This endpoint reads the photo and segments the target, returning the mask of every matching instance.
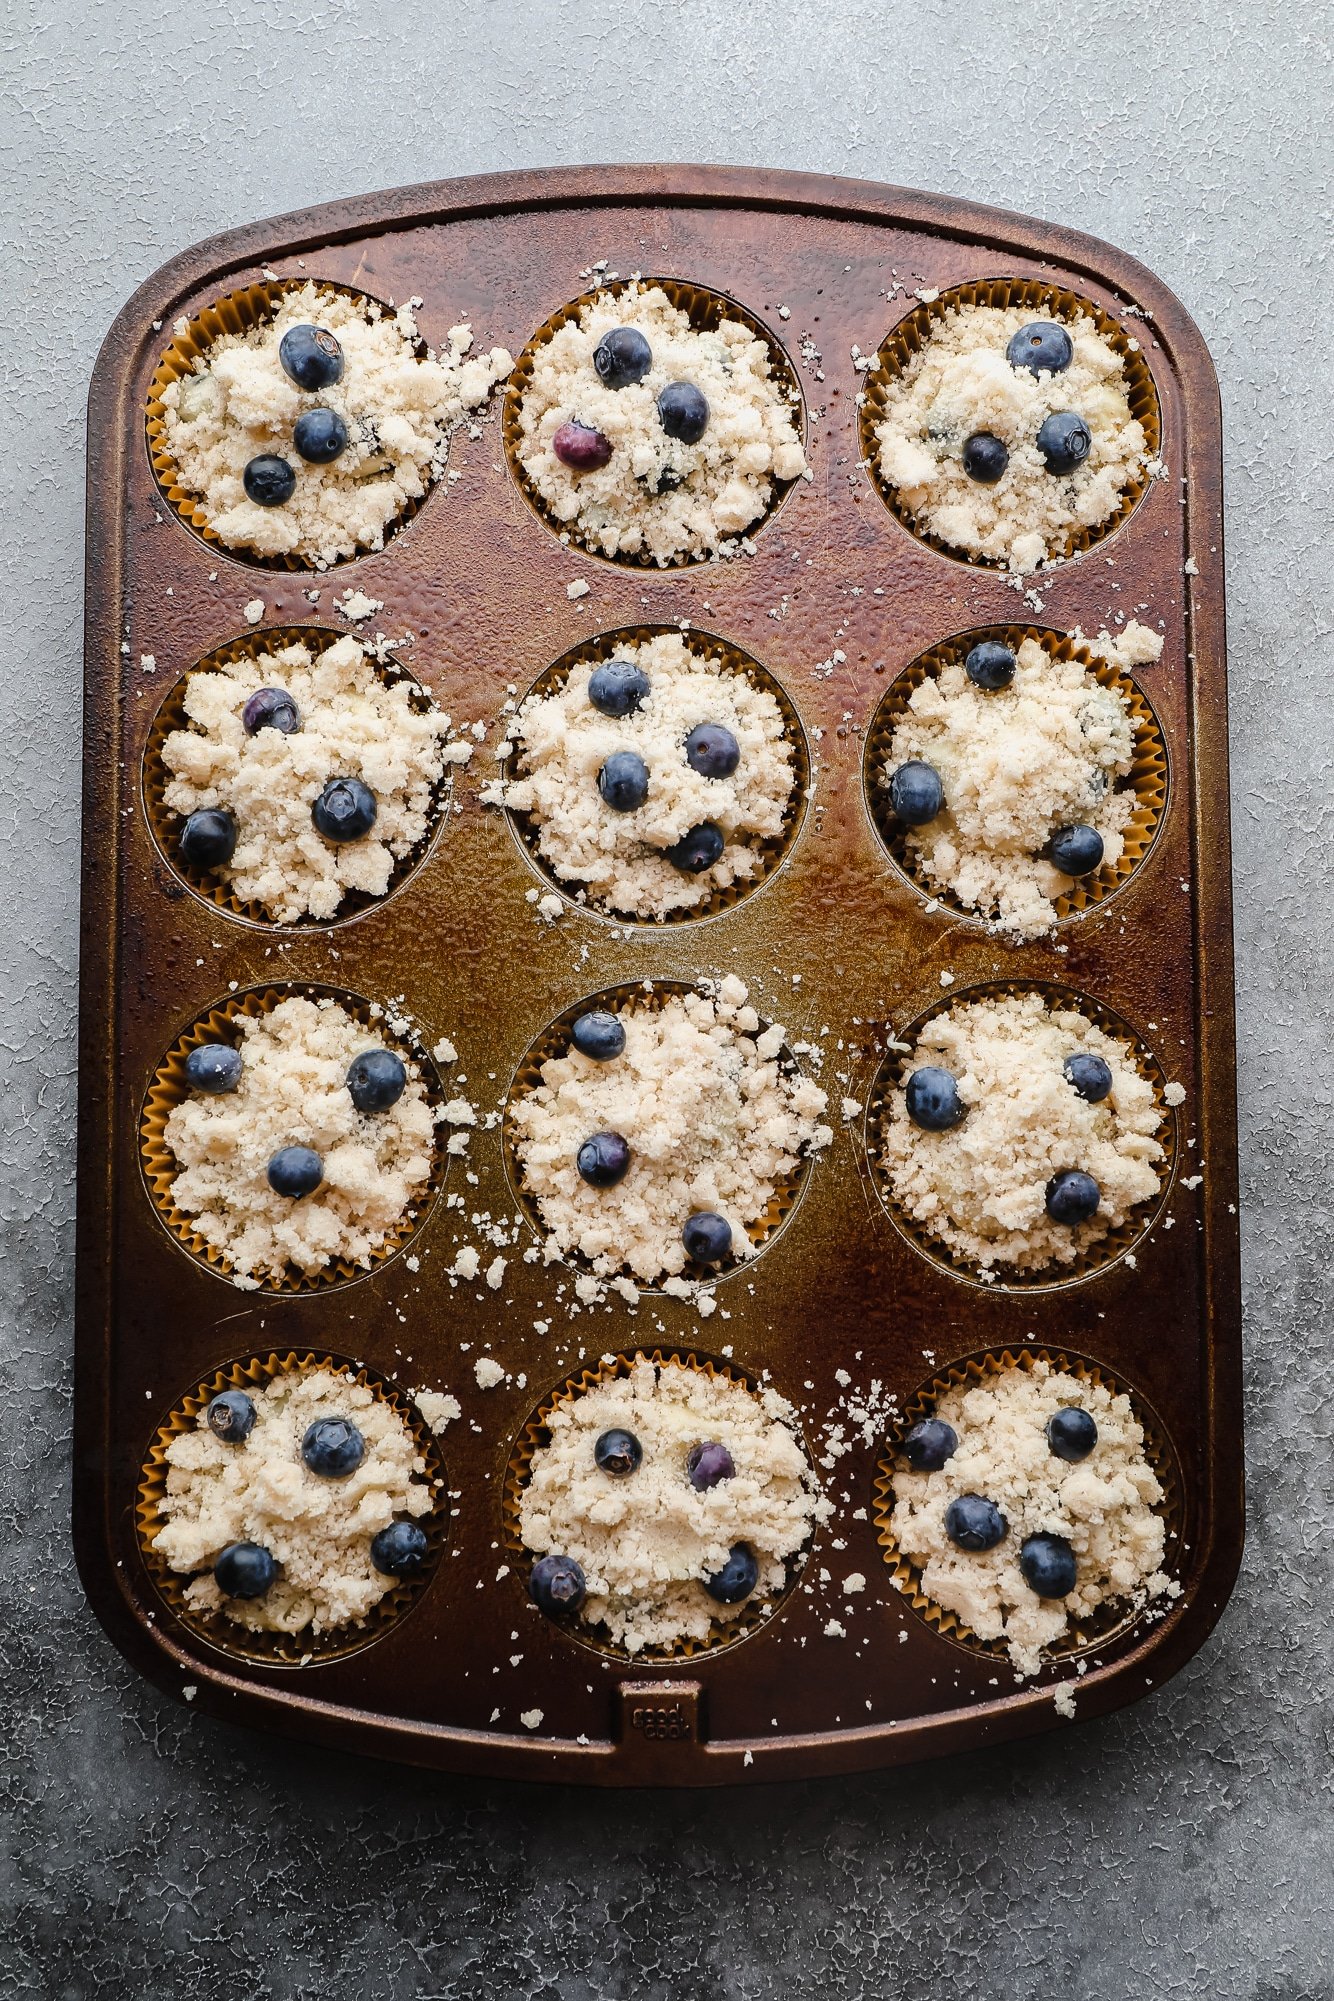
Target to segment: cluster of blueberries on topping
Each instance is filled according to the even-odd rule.
[[[912,1071],[905,1086],[905,1105],[910,1120],[924,1132],[943,1132],[958,1126],[968,1111],[960,1096],[955,1076],[943,1067],[927,1065]],[[1102,1194],[1094,1177],[1079,1169],[1061,1170],[1048,1181],[1045,1193],[1045,1210],[1053,1221],[1073,1228],[1090,1220],[1096,1214]],[[1109,1065],[1101,1056],[1077,1051],[1064,1059],[1063,1074],[1074,1091],[1089,1104],[1099,1104],[1111,1093],[1114,1079]]]
[[[549,1554],[535,1561],[529,1579],[529,1595],[541,1611],[551,1616],[577,1612],[586,1595],[585,1573],[575,1559],[561,1554]],[[732,1547],[722,1568],[701,1580],[704,1589],[717,1603],[728,1605],[740,1603],[754,1591],[760,1574],[757,1559],[748,1545],[740,1542]],[[631,1431],[617,1428],[601,1433],[594,1445],[595,1466],[611,1479],[625,1479],[634,1475],[642,1464],[642,1443]],[[685,1457],[685,1475],[692,1489],[705,1493],[736,1474],[733,1458],[724,1444],[710,1440],[694,1444]]]
[[[302,1439],[301,1456],[308,1471],[323,1479],[344,1479],[357,1470],[365,1456],[365,1439],[351,1419],[324,1416],[309,1424]],[[279,1568],[270,1550],[251,1541],[237,1541],[221,1549],[212,1568],[219,1591],[227,1598],[250,1600],[262,1597],[274,1581]],[[370,1542],[370,1561],[381,1574],[396,1579],[406,1579],[420,1570],[428,1553],[428,1537],[416,1521],[396,1520],[377,1532]],[[213,1435],[230,1446],[243,1446],[253,1430],[257,1414],[251,1397],[242,1390],[227,1390],[214,1397],[205,1409],[205,1421]]]
[[[344,359],[341,346],[331,331],[304,323],[287,329],[279,343],[279,358],[284,372],[299,389],[312,394],[338,383],[344,372]],[[348,446],[349,434],[345,420],[329,407],[317,406],[303,411],[296,419],[292,440],[296,453],[309,464],[322,465],[334,462]],[[243,469],[243,485],[249,500],[266,507],[282,505],[293,497],[297,472],[288,459],[279,454],[265,453],[252,458]]]
[[[356,1109],[367,1114],[385,1112],[399,1100],[407,1084],[407,1070],[401,1058],[389,1049],[373,1048],[355,1056],[347,1072],[346,1087]],[[244,1067],[240,1050],[228,1043],[202,1043],[189,1052],[184,1066],[189,1085],[209,1096],[221,1096],[237,1090]],[[280,1148],[267,1163],[267,1182],[275,1193],[295,1200],[317,1191],[323,1179],[323,1164],[318,1151],[306,1145],[294,1144]]]
[[[594,350],[593,365],[603,386],[615,392],[643,381],[653,363],[650,343],[640,330],[629,326],[610,329]],[[710,414],[708,400],[697,386],[685,380],[666,384],[657,397],[658,419],[666,438],[687,446],[697,444],[707,430]],[[601,431],[572,418],[560,425],[551,442],[556,457],[573,472],[586,472],[606,466],[613,454],[613,442]],[[681,485],[686,470],[669,464],[657,473],[651,489],[656,495]]]
[[[636,712],[650,693],[650,679],[637,663],[615,659],[595,667],[588,684],[589,702],[601,713],[618,721]],[[611,810],[627,814],[643,806],[648,796],[651,773],[639,753],[625,749],[611,753],[600,768],[597,781],[600,797]],[[688,734],[683,745],[686,761],[695,772],[708,779],[723,780],[737,771],[741,750],[733,733],[721,724],[701,723]],[[720,860],[725,844],[722,831],[713,821],[703,821],[663,851],[667,860],[684,873],[700,874]]]
[[[629,1170],[632,1152],[626,1138],[613,1131],[600,1131],[583,1141],[576,1154],[576,1167],[581,1178],[594,1189],[608,1189],[617,1185]],[[625,1050],[625,1029],[615,1013],[595,1009],[576,1018],[570,1034],[574,1048],[596,1063],[613,1062]],[[712,1211],[693,1212],[682,1229],[682,1240],[688,1256],[698,1264],[717,1265],[730,1253],[733,1231],[724,1217]]]
[[[945,807],[944,788],[939,774],[930,763],[915,758],[896,767],[889,777],[888,792],[892,812],[905,827],[920,827],[936,819]],[[1088,876],[1103,863],[1104,840],[1095,828],[1083,823],[1074,823],[1055,829],[1047,840],[1046,855],[1062,873],[1075,879]],[[986,693],[1000,692],[1011,685],[1017,665],[1016,653],[1001,641],[982,640],[970,649],[964,663],[969,680]]]
[[[1024,1539],[1018,1562],[1026,1582],[1039,1597],[1050,1599],[1066,1597],[1076,1586],[1076,1558],[1069,1541],[1060,1535],[1040,1533]],[[1008,1533],[1009,1523],[994,1502],[976,1493],[958,1495],[947,1507],[944,1519],[945,1532],[957,1548],[975,1554],[997,1546]],[[1046,1425],[1046,1437],[1052,1455],[1072,1465],[1088,1458],[1098,1442],[1098,1428],[1091,1414],[1079,1406],[1068,1406],[1053,1412]],[[930,1473],[941,1470],[958,1448],[958,1437],[952,1426],[939,1418],[928,1418],[911,1427],[903,1439],[903,1452],[913,1471]]]
[[[1016,331],[1006,347],[1007,359],[1015,369],[1026,369],[1036,376],[1043,373],[1060,374],[1070,366],[1074,350],[1070,334],[1060,323],[1036,321]],[[1035,441],[1049,475],[1062,476],[1072,474],[1088,457],[1092,442],[1089,426],[1077,412],[1067,410],[1050,414],[1039,428]],[[1009,450],[1003,441],[992,433],[981,431],[973,433],[963,443],[961,457],[965,473],[978,484],[995,485],[1003,476],[1009,463]]]
[[[375,824],[378,808],[374,792],[359,777],[335,777],[328,780],[312,804],[311,817],[318,832],[331,843],[342,844],[364,837]],[[226,807],[198,808],[186,818],[178,839],[179,853],[188,864],[203,869],[223,868],[232,858],[240,835],[235,815]],[[285,735],[297,734],[302,728],[301,714],[291,694],[280,688],[262,687],[249,697],[241,714],[245,734],[252,737],[267,728]]]

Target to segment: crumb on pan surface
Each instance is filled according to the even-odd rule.
[[[630,1652],[708,1639],[718,1623],[728,1623],[785,1588],[789,1565],[808,1540],[813,1524],[830,1513],[798,1439],[793,1408],[771,1387],[760,1391],[672,1360],[656,1366],[640,1354],[628,1375],[604,1381],[553,1409],[547,1421],[549,1441],[535,1450],[520,1502],[520,1532],[530,1552],[571,1556],[583,1567],[589,1592],[578,1617]],[[759,1580],[750,1598],[733,1606],[718,1604],[700,1581],[720,1570],[738,1542],[748,1544],[759,1563]],[[602,1432],[620,1427],[633,1432],[643,1448],[642,1462],[630,1477],[614,1479],[597,1467],[592,1448]],[[726,1446],[736,1473],[702,1493],[687,1478],[686,1457],[693,1446],[707,1440]]]
[[[449,437],[513,365],[504,348],[471,356],[472,330],[464,323],[451,328],[439,355],[418,357],[416,324],[407,305],[391,312],[310,282],[282,293],[272,317],[244,333],[220,335],[196,361],[193,374],[170,384],[162,395],[165,440],[183,489],[198,501],[208,524],[225,545],[265,556],[293,556],[319,567],[383,545],[386,529],[410,502],[420,499],[445,463]],[[343,379],[317,391],[301,391],[282,368],[278,350],[284,332],[300,324],[315,324],[333,333],[344,351]],[[349,446],[330,464],[309,464],[292,446],[293,426],[303,410],[331,408],[348,425]],[[242,476],[249,460],[270,453],[285,458],[297,476],[292,499],[278,506],[259,505],[246,494]]]
[[[396,1583],[372,1566],[370,1540],[396,1517],[421,1518],[430,1512],[434,1498],[410,1426],[390,1403],[347,1373],[317,1369],[277,1375],[251,1394],[256,1416],[249,1438],[234,1444],[213,1436],[201,1409],[195,1429],[179,1434],[166,1449],[167,1475],[160,1513],[165,1522],[151,1545],[175,1572],[201,1572],[185,1588],[186,1603],[199,1614],[219,1613],[256,1632],[320,1632],[363,1620]],[[300,1451],[307,1426],[326,1417],[351,1418],[367,1448],[360,1467],[344,1478],[323,1478],[307,1470]],[[256,1542],[274,1557],[279,1575],[262,1597],[248,1600],[223,1596],[211,1572],[220,1550],[235,1542]]]
[[[1157,1136],[1161,1120],[1152,1084],[1139,1068],[1130,1044],[1107,1033],[1076,1009],[1049,1004],[1036,992],[961,1001],[925,1024],[903,1069],[903,1080],[888,1094],[879,1143],[880,1160],[894,1197],[907,1215],[964,1261],[990,1276],[998,1266],[1028,1271],[1074,1263],[1087,1247],[1121,1226],[1136,1207],[1158,1195],[1164,1148]],[[907,1116],[904,1087],[911,1071],[929,1064],[951,1072],[967,1112],[961,1123],[946,1131],[922,1131]],[[1101,1194],[1099,1209],[1088,1222],[1072,1228],[1047,1216],[1044,1194],[1051,1177],[1073,1168],[1094,1176]],[[1088,1103],[1062,1072],[1065,1057],[1080,1052],[1102,1057],[1112,1070],[1113,1089],[1101,1103]]]
[[[769,347],[738,319],[723,319],[715,329],[697,329],[660,287],[635,283],[618,292],[602,291],[541,345],[519,405],[519,461],[551,515],[605,556],[645,554],[662,565],[682,557],[731,556],[742,551],[741,538],[765,513],[777,482],[787,483],[806,472],[798,412],[775,377]],[[632,325],[648,338],[653,363],[643,379],[619,390],[605,387],[593,364],[593,353],[609,329]],[[658,419],[657,397],[666,384],[687,380],[705,394],[709,407],[709,425],[695,444],[669,438]],[[576,472],[556,456],[552,440],[568,420],[601,432],[612,448],[606,465]]]
[[[1037,1361],[1000,1369],[977,1382],[953,1387],[937,1400],[932,1414],[954,1428],[959,1447],[938,1472],[914,1472],[901,1455],[895,1460],[890,1528],[900,1554],[919,1569],[918,1589],[983,1640],[1002,1640],[1020,1676],[1036,1674],[1044,1653],[1111,1599],[1138,1610],[1153,1600],[1177,1597],[1181,1587],[1164,1572],[1163,1488],[1144,1454],[1144,1433],[1128,1396]],[[1028,1585],[1018,1555],[1027,1536],[1058,1535],[1070,1543],[1076,1559],[1076,1588],[1065,1598],[1042,1598]],[[1006,1536],[991,1550],[973,1552],[956,1547],[945,1530],[945,1513],[952,1499],[972,1493],[994,1502],[1008,1523]],[[1045,1427],[1053,1412],[1070,1406],[1087,1410],[1097,1425],[1097,1442],[1088,1458],[1069,1464],[1050,1450]]]

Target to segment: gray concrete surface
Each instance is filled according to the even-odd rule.
[[[1334,1994],[1332,1793],[1328,1162],[1334,1136],[1328,1041],[1331,717],[1330,51],[1316,10],[1269,0],[874,0],[841,14],[820,0],[431,5],[431,0],[201,0],[188,10],[157,0],[14,0],[4,20],[0,170],[11,306],[0,321],[5,516],[0,818],[0,1208],[4,1244],[0,1755],[9,1827],[0,1994],[90,1997],[582,1997],[940,1996],[1311,2001]],[[133,286],[171,252],[229,224],[344,194],[454,173],[596,159],[715,159],[824,169],[961,193],[1086,228],[1137,253],[1181,294],[1213,345],[1226,405],[1250,1448],[1251,1542],[1238,1594],[1211,1644],[1169,1688],[1124,1715],[1028,1746],[884,1777],[728,1797],[590,1797],[464,1785],[288,1746],[194,1718],[137,1681],[84,1609],[68,1548],[83,402],[103,330]]]

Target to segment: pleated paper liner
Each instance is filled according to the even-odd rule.
[[[1146,460],[1158,456],[1162,440],[1160,407],[1152,375],[1141,348],[1131,348],[1131,338],[1120,322],[1093,300],[1041,280],[1001,277],[961,284],[912,310],[884,337],[873,368],[865,373],[859,410],[859,452],[884,503],[914,536],[954,560],[984,567],[1005,567],[1002,560],[972,554],[946,541],[917,520],[897,489],[880,473],[877,428],[884,420],[887,391],[925,345],[947,313],[963,306],[1022,307],[1038,315],[1065,320],[1083,312],[1124,363],[1127,404],[1144,431]],[[1128,517],[1152,483],[1148,471],[1142,466],[1124,488],[1117,510],[1097,526],[1073,525],[1060,548],[1051,550],[1048,560],[1071,558],[1104,540]]]
[[[920,1568],[900,1551],[891,1523],[895,1466],[903,1437],[914,1424],[933,1413],[941,1397],[960,1386],[971,1387],[1014,1367],[1030,1369],[1039,1360],[1115,1395],[1127,1393],[1144,1434],[1144,1454],[1164,1492],[1158,1509],[1166,1525],[1168,1554],[1164,1566],[1170,1570],[1173,1553],[1178,1557],[1185,1546],[1185,1496],[1177,1460],[1160,1420],[1137,1393],[1132,1394],[1097,1363],[1059,1351],[1027,1346],[993,1351],[962,1359],[921,1386],[903,1407],[896,1430],[878,1464],[873,1484],[873,1523],[894,1586],[931,1629],[966,1648],[1003,1661],[1008,1659],[1004,1638],[985,1640],[922,1591]],[[1106,1600],[1088,1618],[1072,1623],[1066,1635],[1043,1652],[1044,1664],[1053,1665],[1115,1642],[1144,1618],[1147,1608],[1136,1609],[1126,1600]],[[1162,1600],[1159,1610],[1174,1601]]]
[[[569,1404],[599,1385],[627,1377],[638,1363],[647,1360],[659,1371],[668,1363],[679,1363],[711,1378],[741,1384],[754,1394],[755,1380],[735,1364],[687,1349],[656,1347],[627,1353],[577,1372],[548,1394],[523,1426],[513,1445],[502,1488],[502,1531],[506,1550],[525,1593],[534,1554],[524,1544],[520,1522],[520,1506],[535,1452],[550,1441],[549,1419],[556,1407]],[[649,1646],[634,1654],[611,1638],[604,1627],[584,1623],[577,1617],[553,1622],[570,1637],[600,1653],[622,1662],[651,1663],[683,1662],[735,1646],[768,1622],[790,1596],[806,1557],[809,1544],[789,1562],[785,1586],[772,1596],[745,1602],[734,1619],[715,1618],[704,1641],[686,1637],[673,1646]],[[805,1441],[797,1435],[805,1454]]]
[[[224,873],[188,863],[179,852],[179,837],[185,819],[165,805],[165,791],[172,778],[163,758],[164,742],[173,731],[191,728],[185,705],[187,684],[192,675],[216,671],[244,660],[256,661],[291,645],[304,645],[316,656],[349,634],[343,631],[312,625],[270,627],[240,636],[202,657],[169,690],[156,713],[145,748],[142,773],[144,811],[154,839],[165,862],[189,888],[231,919],[268,928],[326,930],[388,900],[404,884],[430,852],[444,822],[452,791],[452,767],[446,765],[434,786],[424,835],[407,854],[396,860],[386,891],[378,895],[354,889],[345,890],[336,915],[329,919],[303,918],[281,925],[262,902],[238,898]],[[384,685],[407,684],[412,709],[426,715],[437,706],[425,688],[395,659],[385,663],[370,659],[371,666]]]
[[[241,992],[203,1012],[168,1050],[151,1081],[140,1116],[140,1162],[147,1190],[166,1227],[188,1254],[222,1278],[232,1279],[234,1271],[225,1254],[198,1234],[194,1218],[177,1208],[172,1193],[179,1168],[164,1136],[171,1110],[191,1094],[184,1066],[191,1050],[205,1042],[239,1043],[238,1018],[258,1019],[283,1000],[295,996],[336,1001],[382,1043],[396,1050],[424,1085],[428,1102],[438,1108],[446,1097],[435,1066],[425,1053],[391,1031],[383,1015],[377,1018],[366,1001],[344,991],[316,983],[295,983]],[[437,1141],[431,1175],[408,1209],[365,1266],[340,1258],[310,1273],[290,1264],[280,1276],[259,1275],[259,1290],[286,1295],[307,1293],[349,1283],[379,1269],[405,1247],[428,1216],[444,1183],[448,1157]]]
[[[932,880],[923,867],[916,844],[890,807],[888,789],[881,781],[888,770],[892,736],[908,712],[909,699],[919,686],[951,662],[962,662],[970,648],[982,640],[997,640],[1015,650],[1026,640],[1036,640],[1056,661],[1078,660],[1101,687],[1115,691],[1124,701],[1132,718],[1134,753],[1130,772],[1115,786],[1134,793],[1135,809],[1124,831],[1124,847],[1120,859],[1072,882],[1070,888],[1052,901],[1061,922],[1102,904],[1133,875],[1148,855],[1162,823],[1168,796],[1169,772],[1165,741],[1155,713],[1134,680],[1066,635],[1037,625],[1006,625],[974,629],[942,642],[920,656],[895,678],[875,710],[864,745],[863,788],[868,813],[883,845],[899,872],[920,892],[969,922],[990,924],[991,915],[963,903],[953,890]]]
[[[558,875],[540,849],[540,827],[532,815],[506,807],[506,816],[515,838],[552,889],[580,910],[617,924],[656,928],[705,921],[735,907],[771,879],[792,849],[804,822],[811,779],[809,748],[800,715],[784,688],[769,671],[735,644],[696,628],[683,635],[677,625],[658,623],[619,628],[582,643],[563,654],[538,677],[523,699],[557,693],[578,665],[612,660],[629,648],[666,634],[682,637],[703,654],[721,660],[726,673],[740,675],[754,687],[771,695],[781,711],[786,739],[792,753],[792,788],[779,835],[747,842],[761,858],[758,872],[752,878],[719,888],[699,902],[657,919],[582,898],[586,886]],[[521,775],[517,750],[504,761],[500,772],[506,784]]]
[[[891,1048],[881,1061],[868,1096],[865,1131],[868,1161],[878,1196],[894,1227],[931,1263],[960,1280],[993,1293],[1054,1291],[1081,1283],[1124,1257],[1156,1223],[1168,1197],[1176,1165],[1177,1137],[1175,1113],[1164,1097],[1167,1080],[1155,1056],[1131,1027],[1110,1009],[1081,993],[1046,981],[992,981],[949,992],[894,1039],[909,1045],[906,1054]],[[906,1212],[895,1194],[880,1151],[890,1094],[914,1066],[917,1040],[927,1024],[952,1008],[978,1000],[1039,993],[1049,1007],[1076,1011],[1100,1029],[1130,1045],[1137,1068],[1151,1084],[1161,1120],[1155,1135],[1165,1152],[1157,1167],[1160,1185],[1157,1195],[1137,1207],[1118,1228],[1085,1242],[1073,1262],[1024,1270],[998,1263],[990,1281]]]
[[[552,1058],[569,1054],[572,1024],[580,1015],[594,1009],[617,1013],[630,1010],[659,1011],[670,998],[709,991],[707,986],[676,979],[660,979],[647,991],[642,981],[618,984],[569,1006],[534,1041],[516,1069],[507,1096],[502,1123],[502,1149],[511,1192],[527,1221],[544,1241],[551,1234],[539,1204],[526,1185],[513,1118],[513,1105],[541,1085],[541,1066]],[[804,1156],[774,1191],[762,1215],[747,1226],[747,1234],[757,1253],[768,1248],[786,1225],[803,1194],[811,1168],[810,1158]],[[717,1265],[706,1266],[689,1260],[680,1276],[706,1285],[753,1265],[755,1256],[741,1257],[732,1252]],[[594,1274],[593,1263],[576,1250],[562,1252],[562,1262],[575,1270]],[[661,1284],[645,1285],[623,1264],[616,1275],[632,1278],[643,1296],[653,1296],[661,1292]],[[797,1075],[800,1066],[785,1045],[777,1058],[784,1074]],[[760,1034],[771,1024],[761,1018]],[[615,1189],[608,1191],[608,1200],[615,1201]]]
[[[390,1380],[371,1368],[323,1353],[287,1351],[266,1353],[222,1368],[183,1398],[157,1430],[141,1470],[135,1508],[138,1539],[144,1564],[159,1594],[176,1619],[198,1637],[226,1653],[269,1666],[320,1664],[354,1653],[373,1643],[410,1610],[429,1586],[447,1538],[444,1467],[439,1445],[412,1400]],[[423,1569],[411,1578],[394,1581],[361,1624],[350,1624],[320,1632],[274,1633],[254,1631],[224,1614],[201,1612],[187,1603],[185,1592],[195,1573],[176,1572],[152,1546],[152,1539],[166,1523],[163,1507],[168,1471],[167,1450],[176,1438],[195,1429],[198,1414],[215,1395],[232,1388],[255,1394],[279,1375],[307,1373],[325,1368],[350,1376],[396,1409],[409,1425],[418,1453],[425,1461],[425,1477],[438,1498],[431,1514],[418,1518],[428,1537],[428,1553]]]
[[[523,443],[518,414],[530,384],[537,354],[555,333],[601,296],[624,293],[632,280],[613,280],[579,296],[550,316],[533,335],[517,359],[504,400],[502,415],[502,434],[507,461],[518,488],[534,512],[552,532],[597,560],[653,570],[680,567],[716,559],[683,553],[662,563],[646,551],[608,555],[585,537],[577,523],[558,520],[524,469],[520,455]],[[724,320],[740,321],[768,350],[772,377],[782,398],[796,410],[798,436],[804,438],[804,406],[799,379],[783,345],[763,322],[730,296],[707,287],[676,278],[645,277],[640,281],[645,288],[660,287],[674,307],[686,314],[696,331],[710,331]],[[768,507],[743,533],[752,538],[771,520],[796,482],[772,480]]]
[[[378,306],[385,318],[393,318],[393,309],[364,292],[343,284],[306,276],[253,283],[222,297],[200,311],[163,351],[150,383],[146,411],[146,441],[151,464],[164,499],[185,525],[228,557],[260,568],[288,572],[309,572],[331,568],[371,552],[363,549],[323,566],[293,554],[265,555],[243,546],[224,544],[208,521],[200,498],[185,488],[167,438],[163,396],[170,384],[195,373],[194,364],[223,335],[245,335],[272,318],[283,296],[313,281],[321,292],[338,294],[364,309]],[[409,500],[384,530],[386,541],[420,510],[434,483],[434,474],[427,474],[426,491],[418,499]],[[427,346],[419,338],[415,351],[424,356]]]

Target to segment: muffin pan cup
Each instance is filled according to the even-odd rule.
[[[117,1644],[145,1673],[201,1710],[342,1748],[483,1775],[622,1785],[704,1785],[855,1771],[1065,1726],[1050,1697],[1068,1659],[1019,1686],[996,1656],[936,1632],[895,1587],[875,1523],[876,1483],[897,1424],[923,1386],[977,1355],[1047,1351],[1083,1358],[1142,1401],[1178,1475],[1180,1599],[1099,1639],[1077,1690],[1080,1720],[1146,1694],[1195,1652],[1228,1598],[1242,1542],[1239,1310],[1219,426],[1215,381],[1198,332],[1163,285],[1107,245],[1008,215],[883,187],[723,168],[639,167],[521,175],[405,190],[255,226],[184,253],[142,287],[113,328],[94,373],[90,426],[74,1538],[88,1597]],[[795,482],[742,559],[662,570],[596,559],[552,531],[510,474],[498,421],[452,439],[449,483],[385,549],[341,566],[336,581],[375,598],[396,659],[461,727],[486,723],[424,856],[392,894],[331,925],[260,925],[182,879],[149,820],[144,779],[155,720],[184,674],[249,631],[259,644],[327,618],[328,579],[263,569],[208,542],[166,505],[147,442],[154,378],[173,327],[250,288],[314,278],[387,301],[419,297],[422,337],[436,347],[457,320],[518,355],[603,259],[738,299],[781,343],[802,384],[812,479]],[[827,1093],[834,1143],[811,1161],[760,1254],[713,1287],[713,1309],[666,1294],[589,1298],[586,1273],[545,1257],[512,1179],[502,1113],[514,1074],[590,994],[654,992],[731,974]],[[670,1659],[630,1660],[577,1643],[531,1608],[506,1529],[506,1485],[517,1440],[555,1394],[638,1350],[711,1360],[789,1398],[832,1509],[785,1598],[743,1638]],[[453,1393],[464,1412],[438,1443],[448,1477],[448,1543],[410,1610],[303,1664],[245,1654],[197,1631],[145,1565],[137,1516],[146,1461],[173,1413],[238,1363],[333,1353],[394,1384]],[[1118,612],[1163,629],[1163,660],[1127,677],[1155,720],[1170,781],[1136,868],[1045,939],[1010,947],[906,878],[867,810],[867,735],[900,675],[961,634],[1017,625],[1059,635],[1117,629]],[[603,635],[683,623],[757,661],[791,702],[810,758],[802,826],[762,886],[700,923],[618,923],[563,897],[555,923],[537,905],[547,887],[501,809],[482,806],[509,700]],[[1115,1016],[1186,1099],[1173,1113],[1175,1169],[1124,1254],[1055,1285],[978,1286],[894,1223],[879,1192],[866,1134],[877,1075],[929,1009],[997,982],[1053,987]],[[927,291],[1004,280],[1089,299],[1141,341],[1168,470],[1099,545],[1028,581],[1036,604],[996,570],[950,559],[897,523],[863,468],[853,348],[870,355]],[[158,1208],[161,1123],[189,1032],[288,988],[323,990],[410,1020],[420,1048],[452,1042],[458,1061],[434,1058],[441,1093],[477,1108],[438,1199],[423,1198],[410,1240],[356,1277],[238,1291]],[[490,1354],[505,1374],[483,1391],[473,1365]]]

